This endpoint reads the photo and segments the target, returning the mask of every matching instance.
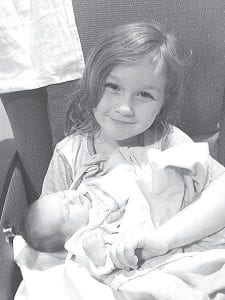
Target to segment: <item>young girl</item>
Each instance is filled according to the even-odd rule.
[[[183,143],[191,143],[192,141],[185,133],[170,124],[172,114],[178,102],[181,85],[182,64],[177,56],[173,37],[154,25],[146,23],[136,23],[118,27],[102,36],[90,55],[78,91],[72,95],[73,101],[67,113],[67,137],[57,144],[43,184],[42,196],[62,190],[70,189],[71,185],[77,186],[83,177],[94,173],[99,170],[110,155],[118,146],[143,146],[147,145],[160,150],[164,150],[172,146]],[[138,232],[128,239],[119,241],[114,245],[111,255],[118,268],[136,267],[137,259],[134,254],[136,249],[140,248],[145,259],[165,253],[171,249],[189,244],[213,233],[225,227],[225,190],[224,186],[225,176],[224,168],[212,158],[210,172],[210,184],[201,194],[196,201],[157,229],[151,232]]]

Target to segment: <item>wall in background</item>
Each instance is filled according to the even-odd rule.
[[[0,99],[0,141],[4,140],[5,139],[13,138],[13,134],[11,128],[8,118],[3,105]]]

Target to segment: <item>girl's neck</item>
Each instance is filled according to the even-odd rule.
[[[118,143],[110,139],[105,136],[100,132],[94,137],[94,144],[96,153],[102,154],[103,155],[110,156],[113,152],[115,149],[119,147]]]
[[[120,141],[118,141],[118,145],[121,147],[127,147],[142,146],[140,143],[140,135],[136,135],[138,136],[134,136],[128,139]]]
[[[100,132],[95,136],[94,141],[95,149],[97,153],[103,154],[108,156],[109,155],[116,149],[119,147],[126,147],[143,146],[142,143],[140,136],[135,136],[125,140],[119,141],[115,141],[111,139],[102,132]]]

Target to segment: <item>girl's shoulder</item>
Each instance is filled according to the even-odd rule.
[[[193,143],[193,141],[190,136],[189,136],[183,131],[177,127],[175,126],[171,126],[171,129],[166,138],[166,148],[169,148],[176,145],[186,143]]]
[[[85,137],[81,135],[76,134],[72,134],[72,135],[67,136],[60,141],[56,144],[56,149],[64,151],[63,150],[66,148],[76,146],[81,144],[82,143],[83,143],[86,138],[87,137]]]
[[[162,133],[158,131],[152,132],[150,131],[152,130],[147,130],[144,135],[144,143],[145,147],[147,145],[151,147],[151,148],[155,148],[160,150],[164,150],[173,146],[184,143],[190,143],[194,141],[185,133],[180,129],[177,127],[173,125],[173,127],[171,124],[168,134],[166,134],[166,136],[162,138]]]
[[[56,144],[55,151],[67,158],[67,160],[75,159],[75,158],[88,152],[87,141],[87,137],[82,135],[74,134],[73,134],[66,137],[62,140]]]
[[[74,172],[78,172],[79,168],[88,161],[89,161],[92,155],[91,139],[87,136],[82,135],[78,134],[73,134],[66,137],[57,144],[55,150],[54,155],[55,157],[59,157],[60,155],[60,159],[64,161],[68,164],[69,164],[73,171]]]

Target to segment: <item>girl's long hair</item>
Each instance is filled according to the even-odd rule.
[[[167,134],[170,129],[170,124],[175,114],[181,89],[183,69],[183,64],[176,54],[175,40],[173,36],[163,31],[159,25],[152,24],[143,22],[124,25],[121,25],[102,35],[91,52],[87,61],[83,76],[80,80],[78,89],[70,95],[71,103],[68,109],[66,117],[66,135],[77,133],[85,135],[92,135],[99,130],[99,126],[93,114],[93,110],[98,104],[101,99],[104,92],[104,84],[111,71],[116,65],[123,64],[132,64],[140,62],[145,62],[150,64],[157,60],[165,69],[166,79],[165,98],[164,103],[159,114],[150,129],[162,131],[162,136]]]

